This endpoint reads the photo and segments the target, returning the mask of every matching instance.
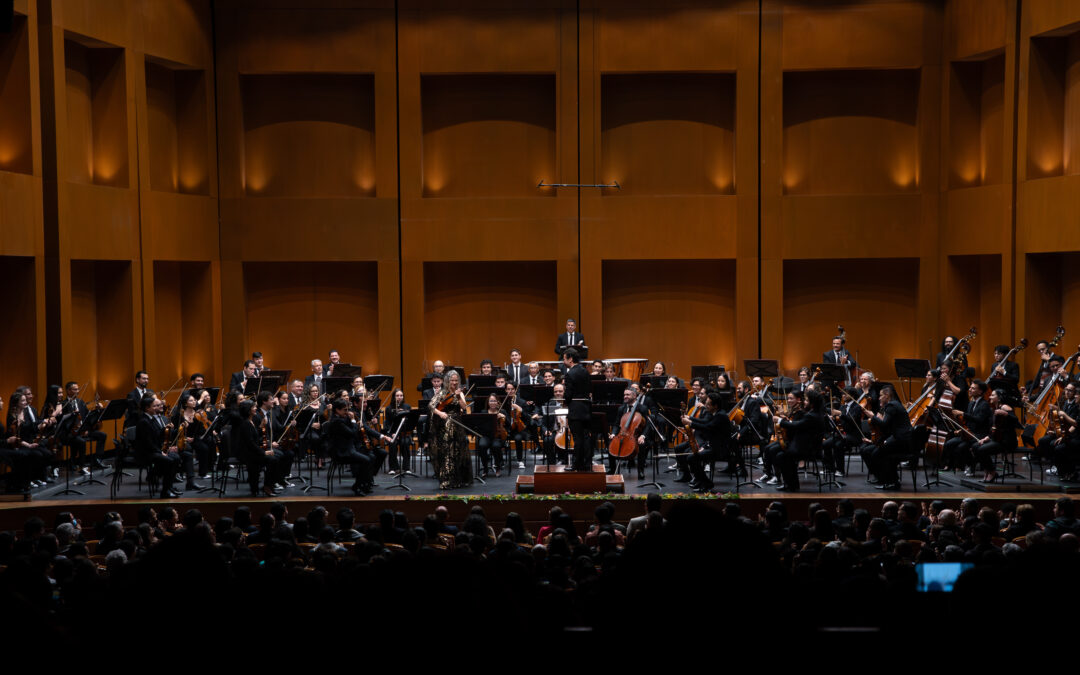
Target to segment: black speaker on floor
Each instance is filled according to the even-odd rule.
[[[0,34],[7,34],[11,33],[13,29],[14,7],[14,0],[0,0]]]

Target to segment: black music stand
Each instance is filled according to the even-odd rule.
[[[726,371],[725,365],[691,365],[691,379],[699,377],[714,381],[718,374]]]
[[[916,379],[925,378],[931,368],[930,361],[926,359],[906,359],[898,358],[894,360],[894,366],[898,379],[904,381],[907,399],[911,401],[911,380]]]
[[[222,387],[203,387],[210,395],[210,406],[216,405]],[[199,389],[186,388],[181,393],[179,398],[178,396],[178,402],[186,394],[190,394],[194,396]]]
[[[639,385],[642,387],[649,386],[654,391],[663,389],[669,376],[657,376],[649,374],[644,374],[639,377]]]
[[[119,435],[117,429],[117,420],[125,416],[128,408],[128,403],[127,399],[115,399],[110,401],[101,412],[99,420],[102,423],[110,420],[114,422],[114,447],[119,443]],[[119,474],[123,476],[131,477],[133,475],[124,471],[118,452],[114,463],[111,475]],[[114,480],[113,482],[118,486],[118,481]]]
[[[527,402],[531,402],[534,407],[541,407],[553,398],[554,387],[546,385],[538,385],[522,384],[518,390],[518,396]]]
[[[497,376],[495,375],[491,375],[473,374],[468,377],[468,384],[471,388],[473,386],[482,387],[493,387]]]
[[[989,391],[1000,390],[1004,393],[1003,401],[1009,405],[1015,407],[1021,404],[1021,396],[1019,390],[1017,381],[1003,377],[994,377],[986,382]]]
[[[686,388],[678,388],[674,389],[654,389],[649,394],[650,398],[656,403],[667,422],[674,426],[678,424],[676,421],[686,408],[689,392]],[[644,485],[657,485],[659,490],[660,484],[656,482],[656,475],[658,471],[659,452],[654,452],[652,456],[653,472],[653,482]]]
[[[343,377],[351,379],[362,375],[362,366],[349,363],[339,363],[334,365],[332,374],[324,374],[324,380],[328,377]],[[327,368],[324,367],[324,373],[326,373]]]
[[[466,381],[466,375],[465,368],[460,366],[454,366],[446,365],[444,371],[444,376],[448,376],[451,371],[458,371],[460,381],[463,385]]]
[[[470,396],[474,402],[479,401],[483,402],[483,408],[486,409],[488,396],[495,395],[501,400],[507,396],[506,390],[493,386],[478,386],[473,388]]]
[[[283,379],[279,376],[261,377],[256,376],[247,378],[243,393],[247,398],[255,398],[260,392],[266,391],[272,394],[276,392],[284,383]]]
[[[811,372],[820,370],[814,382],[821,382],[828,388],[835,388],[839,385],[846,386],[846,372],[844,367],[838,364],[824,363],[813,363],[811,366]]]
[[[416,428],[421,413],[421,409],[412,409],[400,416],[398,424],[401,426],[394,432],[402,442],[406,442],[406,447],[410,448],[408,453],[409,459],[409,468],[400,467],[398,473],[395,475],[396,483],[385,487],[385,489],[399,488],[407,491],[411,491],[410,487],[404,484],[404,479],[406,475],[414,477],[419,477],[412,470],[412,454],[411,445],[404,440]]]
[[[599,382],[593,382],[591,386],[594,402],[602,404],[621,404],[623,393],[630,385],[629,380],[620,380],[606,381]]]
[[[770,387],[773,391],[780,395],[785,396],[793,390],[794,386],[794,379],[783,376],[778,376],[773,381]]]
[[[72,429],[76,436],[83,428],[89,431],[95,426],[102,421],[103,416],[106,409],[98,410],[90,410],[78,429]],[[93,474],[93,462],[89,462],[89,475],[81,481],[76,483],[76,486],[93,485],[98,485],[105,486],[105,483],[95,478]],[[126,410],[126,400],[120,401]]]
[[[392,391],[394,382],[394,377],[389,375],[373,374],[362,377],[366,390],[370,393],[378,390],[382,392]]]
[[[777,377],[779,373],[778,361],[774,359],[747,359],[743,361],[746,372],[746,378],[751,379],[756,376],[764,379]]]
[[[490,438],[494,438],[496,425],[497,415],[486,413],[469,413],[461,416],[460,422],[466,427],[477,432],[481,436],[485,436]],[[480,471],[474,471],[474,480],[486,485],[486,481],[479,476]],[[476,462],[479,463],[479,453],[475,457]]]
[[[343,390],[351,391],[351,385],[354,377],[343,377],[334,376],[330,377],[324,377],[322,381],[324,386],[324,391],[327,396],[327,400],[331,399],[334,395]]]
[[[589,459],[589,463],[590,471],[598,446],[595,439],[607,439],[607,432],[609,428],[609,413],[605,410],[606,406],[600,405],[593,405],[591,408],[586,442],[592,449]],[[617,412],[618,406],[614,406],[614,411]],[[578,439],[574,439],[575,445]],[[603,457],[600,462],[603,463]]]
[[[288,383],[292,373],[291,369],[266,369],[261,372],[264,379],[271,377],[276,377],[281,378],[283,385]]]

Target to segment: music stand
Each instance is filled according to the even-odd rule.
[[[531,402],[534,407],[541,407],[553,398],[554,386],[540,385],[522,384],[518,390],[518,396],[527,402]]]
[[[725,372],[725,365],[691,365],[691,380],[698,377],[702,377],[710,381],[715,381],[716,376],[720,373]]]
[[[770,386],[776,393],[785,396],[793,390],[794,386],[794,380],[791,378],[783,376],[778,376]]]
[[[328,401],[335,394],[343,390],[350,391],[353,377],[343,377],[333,376],[331,377],[324,377],[322,381],[324,386],[324,390]]]
[[[821,369],[815,380],[817,382],[821,382],[829,387],[836,387],[838,383],[845,385],[847,376],[844,366],[838,364],[824,363],[811,363],[811,370],[812,374],[816,370]]]
[[[461,424],[477,432],[479,436],[494,438],[496,421],[498,416],[494,414],[484,413],[469,413],[461,416]],[[479,476],[479,472],[474,472],[474,479],[486,485],[486,481]],[[477,455],[477,460],[479,463],[479,455]]]
[[[265,391],[269,392],[273,394],[282,386],[283,382],[282,378],[276,376],[259,378],[258,376],[246,378],[243,394],[249,398],[255,398],[260,392]]]
[[[362,366],[349,363],[339,363],[334,365],[332,374],[328,375],[324,375],[324,379],[327,377],[346,377],[351,379],[362,375]]]
[[[464,367],[447,365],[444,370],[444,377],[449,375],[450,371],[456,371],[459,375],[459,379],[461,383],[466,383],[466,375]]]
[[[398,442],[406,442],[406,447],[410,446],[405,440],[412,431],[417,426],[421,412],[421,409],[412,409],[401,415],[398,422],[401,425],[395,433],[399,439]],[[412,470],[412,451],[409,447],[409,468],[400,467],[398,472],[395,477],[396,483],[385,487],[385,489],[399,488],[407,491],[411,491],[410,487],[404,484],[404,479],[406,475],[414,477],[419,477]]]
[[[926,359],[906,359],[898,358],[894,360],[894,366],[898,379],[904,381],[906,386],[907,399],[911,401],[911,379],[925,378],[927,373],[931,368],[930,361]]]
[[[470,387],[474,386],[481,387],[493,387],[497,376],[495,375],[491,375],[473,374],[468,377],[468,384]]]
[[[281,378],[283,384],[288,383],[292,373],[291,369],[267,369],[262,371],[263,378],[276,377]]]
[[[607,430],[609,429],[608,418],[608,414],[604,406],[592,405],[590,413],[590,417],[588,427],[588,437],[585,442],[593,449],[589,456],[589,469],[590,471],[598,446],[595,439],[605,439],[606,446]],[[574,439],[576,452],[576,447],[577,439]],[[617,411],[618,405],[613,408]]]
[[[393,390],[394,377],[389,375],[373,374],[362,377],[366,389],[369,393],[378,390],[381,392],[388,392]]]
[[[127,411],[128,405],[127,399],[115,399],[110,401],[101,412],[99,420],[102,423],[110,420],[114,422],[114,446],[116,445],[119,438],[117,431],[117,420],[125,416]],[[119,473],[123,476],[131,477],[131,474],[123,471],[120,460],[119,453],[113,467],[112,475]]]
[[[596,403],[621,405],[623,392],[630,386],[629,381],[621,380],[605,381],[600,382],[593,382],[591,385],[594,401]]]
[[[663,389],[669,376],[666,375],[662,376],[644,374],[639,377],[639,385],[643,387],[646,386],[651,386],[653,391]]]
[[[778,361],[774,359],[747,359],[743,361],[746,372],[746,378],[751,379],[756,376],[764,379],[777,377],[779,373]]]
[[[507,396],[506,390],[493,386],[478,386],[472,389],[471,397],[474,402],[478,401],[482,401],[486,410],[486,406],[487,398],[493,394],[499,397],[500,401]]]

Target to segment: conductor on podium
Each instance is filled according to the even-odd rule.
[[[568,426],[573,439],[575,451],[573,466],[574,471],[588,471],[591,458],[591,445],[586,438],[586,428],[591,417],[590,377],[584,366],[580,363],[581,357],[577,349],[571,347],[562,352],[564,366],[567,370],[563,381],[568,411]]]

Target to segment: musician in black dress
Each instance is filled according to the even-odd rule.
[[[989,483],[994,481],[998,476],[995,467],[995,456],[1001,453],[1014,452],[1018,447],[1017,432],[1020,425],[1011,406],[1004,403],[1004,392],[999,389],[990,393],[989,404],[992,411],[992,423],[991,432],[971,448],[975,458],[984,471],[983,482]]]
[[[880,437],[884,439],[872,452],[869,459],[869,467],[876,478],[879,489],[899,489],[899,476],[897,470],[898,456],[911,452],[911,440],[912,429],[906,409],[896,398],[896,392],[890,384],[882,387],[879,394],[880,412],[871,418],[871,425],[877,428]]]
[[[494,468],[496,477],[500,476],[503,468],[504,456],[504,451],[507,446],[508,438],[507,416],[505,410],[500,407],[501,399],[495,394],[489,394],[485,408],[485,412],[496,417],[492,435],[481,435],[476,438],[476,446],[481,464],[481,478],[486,478],[491,470],[492,464],[492,458],[494,458]]]
[[[12,468],[12,473],[8,481],[9,491],[25,492],[29,487],[39,487],[45,485],[43,477],[44,470],[51,458],[51,452],[35,440],[38,430],[38,425],[31,417],[25,394],[17,392],[10,397],[9,402],[6,429],[0,437],[0,442],[3,446],[2,455]]]
[[[411,407],[405,401],[405,396],[402,388],[395,388],[391,393],[389,405],[385,409],[383,434],[388,437],[389,466],[391,475],[403,470],[411,470],[411,459],[410,434],[406,432],[405,415],[411,411]],[[408,458],[408,466],[405,464]]]
[[[524,421],[531,418],[531,410],[523,399],[517,395],[517,387],[513,381],[507,381],[505,386],[506,395],[500,409],[506,414],[508,434],[507,448],[512,441],[515,451],[515,455],[519,470],[524,470],[524,444],[530,438],[532,431]],[[514,430],[514,416],[521,420],[524,425],[521,429]]]
[[[568,411],[568,421],[575,448],[574,457],[574,470],[588,470],[592,455],[592,445],[587,436],[586,430],[591,417],[591,381],[587,370],[582,366],[580,353],[575,348],[568,348],[562,353],[564,366],[567,370],[563,380],[565,386]],[[579,339],[581,335],[572,332],[573,321],[567,321],[568,331]]]
[[[190,467],[191,472],[186,477],[186,490],[199,490],[204,488],[195,482],[193,458],[197,458],[202,471],[208,471],[212,463],[209,446],[203,438],[208,426],[202,420],[210,421],[204,415],[199,415],[196,410],[197,400],[191,393],[184,392],[179,397],[176,411],[170,420],[173,428],[177,430],[177,445],[179,449],[181,432],[184,439],[183,444],[185,449],[179,452],[186,467]],[[185,453],[191,457],[185,458]],[[189,465],[188,459],[192,460]]]

